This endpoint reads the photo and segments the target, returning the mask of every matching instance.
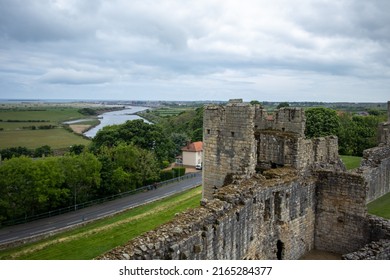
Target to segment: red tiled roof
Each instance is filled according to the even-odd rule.
[[[194,142],[190,143],[186,146],[182,148],[182,151],[191,152],[199,152],[203,150],[203,142],[201,141],[197,141],[199,142]]]

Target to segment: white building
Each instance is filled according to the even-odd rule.
[[[202,140],[197,142],[193,142],[182,148],[182,164],[186,166],[194,166],[200,165],[202,164],[203,152],[203,144]]]

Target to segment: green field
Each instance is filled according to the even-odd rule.
[[[43,108],[39,109],[35,108],[33,109],[22,109],[4,110],[0,110],[0,119],[3,123],[8,120],[16,120],[20,121],[33,120],[37,120],[41,121],[42,120],[57,123],[63,122],[68,120],[72,120],[86,117],[78,112],[79,108]],[[1,128],[1,122],[0,125]]]
[[[35,108],[23,108],[1,109],[0,112],[0,149],[20,146],[32,149],[47,145],[54,149],[66,148],[72,145],[77,144],[87,145],[90,141],[80,136],[70,132],[63,127],[62,122],[76,119],[85,118],[85,116],[78,112],[79,108],[67,107],[47,107]],[[37,129],[33,130],[28,128],[33,126],[37,127],[46,125],[50,125],[58,127],[54,129]]]
[[[126,242],[171,220],[176,214],[188,209],[197,207],[201,198],[201,186],[185,192],[165,199],[132,209],[117,215],[97,221],[77,229],[72,230],[65,233],[59,234],[32,244],[24,245],[17,248],[0,251],[0,259],[30,259],[49,260],[70,259],[75,260],[88,259],[92,259],[108,251],[117,246],[125,244]]]
[[[68,131],[63,128],[55,128],[57,129],[41,130],[22,130],[0,131],[0,149],[20,146],[29,148],[34,149],[40,147],[44,145],[49,145],[53,149],[67,148],[69,146],[77,144],[88,145],[90,141],[80,136],[75,134]]]
[[[340,155],[341,158],[344,164],[348,170],[358,168],[360,166],[361,160],[363,158],[359,157],[353,156]]]
[[[170,116],[174,116],[178,115],[183,112],[188,110],[192,110],[195,108],[189,107],[162,107],[164,108],[159,108],[152,111],[155,115],[162,117]]]
[[[371,214],[389,219],[390,219],[390,193],[387,194],[368,204],[368,212]]]

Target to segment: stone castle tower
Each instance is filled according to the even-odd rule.
[[[302,171],[316,163],[334,163],[339,161],[337,136],[309,139],[305,139],[305,129],[306,121],[304,110],[299,108],[281,108],[272,115],[268,115],[267,111],[259,106],[244,102],[240,99],[233,99],[225,106],[206,106],[204,116],[204,133],[203,198],[212,199],[214,194],[217,189],[232,182],[234,178],[249,178],[259,171],[282,166],[289,166]]]
[[[390,102],[389,100],[387,104],[388,110],[387,108],[388,117],[387,122],[380,124],[379,129],[378,138],[379,136],[378,142],[382,145],[390,145]]]

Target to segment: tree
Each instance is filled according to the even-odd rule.
[[[191,140],[189,136],[185,133],[177,133],[175,132],[171,134],[172,143],[173,142],[175,146],[175,155],[177,155],[181,154],[181,148],[187,145],[187,143]]]
[[[14,147],[8,148],[1,150],[1,153],[2,159],[10,159],[13,157],[27,156],[29,157],[33,155],[33,152],[27,148],[26,147],[22,147],[18,146],[20,147]]]
[[[328,108],[319,107],[317,108],[310,108],[305,111],[306,119],[306,125],[305,134],[307,138],[320,137],[334,135],[338,135],[339,131],[340,125],[339,119],[336,111]]]
[[[344,113],[340,115],[340,124],[341,124],[338,136],[339,138],[339,150],[340,154],[347,155],[362,156],[364,150],[370,148],[377,146],[377,128],[379,123],[383,121],[383,116],[369,115],[371,116],[355,116],[349,113]]]
[[[18,158],[14,158],[5,161],[0,167],[0,219],[10,219],[31,216],[40,212],[47,211],[56,207],[63,205],[63,201],[69,196],[69,191],[62,186],[65,181],[64,175],[60,167],[56,158],[50,158],[35,160],[23,156]]]
[[[289,103],[287,102],[282,102],[278,104],[277,109],[284,108],[285,107],[289,107]]]
[[[104,195],[120,193],[131,190],[145,185],[158,179],[159,171],[159,164],[155,157],[154,153],[140,148],[131,144],[123,144],[123,143],[113,148],[103,147],[98,154],[99,159],[102,164],[102,170],[101,175],[102,181],[102,185],[100,189],[100,194]]]
[[[85,149],[85,145],[79,144],[75,144],[77,145],[72,145],[69,150],[69,152],[76,155],[80,155]]]
[[[261,102],[260,102],[257,100],[253,100],[249,103],[252,105],[260,105],[261,106],[262,105]]]
[[[50,146],[46,145],[42,146],[38,148],[36,148],[34,152],[34,156],[37,157],[48,156],[53,154],[53,152]]]
[[[97,192],[97,190],[100,185],[100,176],[101,164],[97,158],[97,157],[90,153],[86,152],[79,155],[68,154],[60,158],[60,164],[65,176],[65,183],[73,196],[73,204],[76,210],[77,204],[81,203],[93,198]]]
[[[349,113],[343,112],[339,117],[340,125],[339,134],[338,132],[339,153],[342,155],[356,155],[356,151],[357,149],[356,144],[357,132],[356,125],[352,120],[352,115]]]
[[[115,147],[122,143],[127,144],[132,144],[138,147],[155,153],[157,159],[161,162],[165,160],[174,158],[174,144],[168,136],[162,129],[160,126],[146,123],[142,120],[132,120],[120,125],[107,126],[98,132],[92,141],[92,149],[96,151],[103,146],[110,147]]]

